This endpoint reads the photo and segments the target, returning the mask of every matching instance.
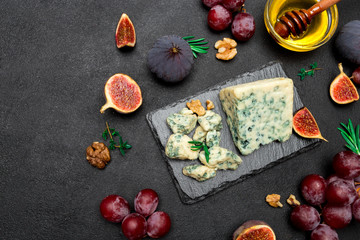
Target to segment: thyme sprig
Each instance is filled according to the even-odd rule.
[[[359,134],[360,126],[358,125],[356,126],[356,130],[354,127],[351,120],[349,118],[349,122],[348,125],[341,123],[339,124],[345,129],[339,128],[338,129],[346,142],[347,143],[346,146],[348,148],[355,153],[359,155],[360,155],[360,141]]]
[[[205,153],[206,162],[209,163],[209,155],[210,155],[207,145],[206,146],[205,142],[195,141],[189,141],[188,143],[192,144],[195,146],[191,146],[191,150],[193,151],[197,151],[203,149]]]
[[[208,43],[209,42],[201,42],[205,40],[205,38],[190,40],[194,38],[194,36],[187,36],[182,38],[189,44],[193,54],[194,58],[197,58],[197,54],[195,53],[203,53],[203,54],[207,53],[207,49],[209,49],[209,47],[205,46],[206,47],[202,46],[199,45],[204,45]]]
[[[122,137],[119,133],[119,132],[114,129],[116,128],[110,128],[108,123],[106,121],[106,128],[102,134],[102,138],[106,141],[110,136],[109,144],[110,142],[109,149],[112,150],[118,148],[122,156],[125,156],[125,150],[133,148],[132,147],[131,145],[126,142],[128,141],[123,142]],[[116,143],[114,139],[117,135],[118,137],[118,146]]]
[[[310,64],[310,68],[312,69],[306,70],[303,68],[302,67],[297,75],[300,76],[301,81],[302,80],[307,76],[314,76],[314,72],[317,70],[321,70],[321,68],[318,68],[318,66],[317,62],[312,63],[314,64]]]

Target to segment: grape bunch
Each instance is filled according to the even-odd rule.
[[[335,155],[333,159],[333,167],[335,174],[331,175],[325,180],[322,176],[315,174],[308,175],[302,180],[300,188],[303,197],[308,204],[304,204],[296,207],[292,210],[290,218],[291,223],[297,228],[304,231],[312,231],[311,236],[311,240],[317,240],[326,239],[337,240],[339,239],[335,229],[345,228],[351,222],[352,218],[360,222],[360,156],[350,151],[344,151]],[[324,223],[320,225],[321,217]],[[321,215],[319,212],[321,209]]]
[[[245,0],[202,0],[204,5],[210,8],[207,20],[209,27],[216,31],[223,31],[231,25],[231,30],[233,35],[237,40],[242,41],[246,41],[250,39],[254,35],[255,31],[255,24],[254,17],[250,14],[243,11],[243,7]]]
[[[160,211],[155,211],[158,205],[159,200],[158,195],[153,189],[142,189],[136,196],[134,202],[135,213],[131,213],[129,204],[125,199],[117,195],[110,195],[103,199],[100,205],[100,211],[102,216],[107,220],[111,222],[118,223],[122,222],[121,228],[125,237],[130,240],[136,240],[144,238],[147,235],[152,238],[160,238],[167,234],[171,227],[171,221],[169,216],[166,212]]]

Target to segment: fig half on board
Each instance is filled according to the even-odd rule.
[[[127,14],[123,13],[118,23],[116,30],[115,38],[117,47],[121,48],[125,46],[134,47],[136,42],[136,37],[134,25],[130,19]]]
[[[293,128],[296,133],[302,137],[307,138],[318,138],[327,141],[326,139],[322,137],[320,130],[315,119],[309,110],[305,107],[297,111],[293,118]]]
[[[151,72],[155,73],[158,78],[168,82],[176,83],[182,80],[191,72],[192,66],[194,62],[192,50],[189,44],[185,40],[178,36],[171,35],[169,36],[164,36],[158,39],[155,43],[152,49],[149,51],[147,61],[148,66]]]
[[[249,220],[251,221],[247,221],[240,226],[234,233],[233,236],[233,240],[255,240],[253,239],[262,240],[276,240],[276,237],[274,232],[270,226],[266,223],[262,221],[256,220]]]
[[[118,73],[120,74],[116,74],[109,78],[105,85],[104,91],[105,95],[107,101],[106,104],[101,107],[100,112],[103,113],[107,108],[112,108],[121,113],[125,113],[125,114],[133,112],[141,106],[142,102],[142,96],[140,88],[136,82],[132,78],[127,75]]]
[[[333,101],[334,101],[339,104],[346,104],[359,100],[359,95],[355,86],[349,78],[343,71],[343,68],[341,63],[339,63],[338,65],[340,72],[340,73],[333,81],[330,86],[330,95]]]

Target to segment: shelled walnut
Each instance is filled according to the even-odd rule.
[[[197,100],[191,100],[191,102],[187,102],[186,104],[189,109],[193,112],[197,114],[198,116],[202,116],[206,114],[205,109],[202,105],[199,99]]]
[[[97,142],[93,142],[91,146],[87,147],[86,152],[86,158],[91,165],[100,169],[103,169],[110,160],[111,159],[109,150],[104,143]]]
[[[211,100],[207,100],[206,102],[207,110],[210,110],[215,108],[214,104]]]
[[[236,55],[237,54],[237,50],[236,48],[237,44],[235,40],[228,38],[223,38],[223,40],[220,40],[215,43],[215,48],[218,49],[218,53],[216,54],[216,58],[222,60],[229,60],[233,59]]]
[[[299,206],[300,204],[300,203],[292,193],[287,200],[287,203],[291,206],[296,207],[294,206]]]
[[[279,207],[283,207],[283,204],[281,204],[280,199],[280,195],[276,194],[270,194],[266,196],[266,203],[267,201],[269,205],[276,208]]]

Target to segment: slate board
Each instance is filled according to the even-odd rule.
[[[247,178],[286,160],[295,155],[317,146],[320,141],[317,139],[305,139],[298,136],[294,133],[289,140],[283,143],[275,142],[262,146],[257,150],[247,156],[242,156],[234,144],[228,127],[226,121],[226,115],[223,111],[218,95],[220,90],[226,87],[254,81],[264,79],[279,77],[287,77],[279,62],[271,62],[256,71],[243,74],[196,94],[157,110],[148,113],[146,117],[156,140],[158,143],[176,187],[182,202],[188,204],[192,204],[199,201]],[[220,146],[230,150],[237,154],[242,158],[243,162],[237,170],[217,171],[217,176],[204,182],[199,182],[182,174],[182,169],[184,166],[201,163],[197,160],[193,161],[175,160],[167,158],[165,154],[165,148],[168,138],[172,133],[166,122],[166,118],[171,114],[179,111],[186,106],[186,103],[192,99],[199,99],[203,104],[209,99],[214,102],[215,107],[214,111],[220,114],[222,118],[223,128],[221,131],[221,137]],[[303,104],[294,86],[294,112],[303,107]],[[192,137],[193,132],[188,135]]]

